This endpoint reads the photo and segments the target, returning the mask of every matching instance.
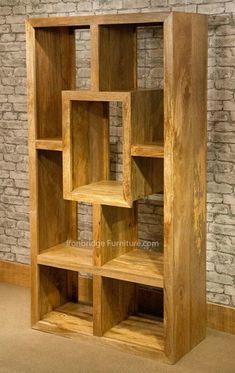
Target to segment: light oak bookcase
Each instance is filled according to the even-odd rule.
[[[32,283],[32,325],[35,329],[67,336],[82,335],[134,352],[173,363],[189,351],[205,337],[206,319],[205,269],[206,203],[206,160],[207,16],[187,13],[139,13],[129,14],[28,19],[26,23],[30,170],[30,204]],[[157,26],[164,28],[164,90],[141,90],[137,88],[137,57],[136,34],[137,26]],[[137,241],[137,200],[154,193],[164,193],[164,249],[157,252],[124,245],[112,247],[107,241]],[[123,136],[123,182],[109,179],[109,103],[114,101],[122,104]],[[75,29],[89,29],[91,37],[91,91],[75,90]],[[93,249],[65,245],[68,240],[77,240],[77,201],[90,202],[93,206],[93,238],[95,242],[103,241],[104,245],[94,245]],[[92,280],[82,278],[79,273],[90,273]]]

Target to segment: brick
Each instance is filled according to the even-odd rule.
[[[209,194],[210,193],[232,193],[233,188],[231,187],[233,186],[223,183],[209,182],[207,185]]]
[[[123,8],[137,8],[135,9],[139,8],[148,7],[149,3],[148,0],[123,0]]]
[[[208,14],[219,14],[224,12],[225,8],[225,7],[222,1],[221,3],[215,4],[206,4],[198,5],[198,11],[199,13]]]
[[[226,286],[228,285],[224,286],[224,292],[225,294],[235,296],[235,288],[234,284],[233,286]]]
[[[230,303],[230,297],[228,295],[213,293],[208,293],[207,295],[207,299],[209,302],[222,304],[227,305],[231,304]]]
[[[208,281],[206,285],[206,290],[209,292],[219,293],[220,294],[224,292],[224,286],[216,283],[210,282]]]
[[[224,235],[228,235],[235,236],[235,226],[228,225],[216,223],[213,223],[209,224],[209,231],[213,233]]]
[[[219,273],[225,273],[231,276],[235,276],[235,264],[216,264],[216,271]]]
[[[210,272],[208,273],[207,274],[207,280],[211,282],[216,283],[227,285],[232,285],[233,283],[233,277],[229,275],[225,274],[219,274],[215,272]]]

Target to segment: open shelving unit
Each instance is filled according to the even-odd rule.
[[[136,353],[174,363],[189,351],[205,337],[206,319],[205,273],[206,195],[205,187],[206,129],[207,35],[207,18],[204,14],[174,13],[148,13],[30,19],[26,20],[30,174],[30,208],[32,275],[31,310],[33,328],[70,337],[78,334]],[[137,84],[137,29],[139,27],[162,27],[164,38],[164,89],[138,89]],[[138,201],[154,193],[162,193],[164,205],[164,246],[155,250],[142,249],[138,244]],[[112,101],[122,105],[122,138],[123,180],[111,180],[110,173],[109,129],[110,125],[109,109]],[[75,30],[90,30],[91,60],[91,89],[87,91],[76,90],[76,69]],[[79,240],[77,233],[77,202],[93,203],[93,243],[78,247],[70,244]],[[85,273],[90,274],[86,279],[81,275]]]

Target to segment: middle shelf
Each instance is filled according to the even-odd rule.
[[[88,272],[95,275],[100,275],[111,278],[127,281],[132,281],[141,284],[163,288],[163,253],[136,248],[106,263],[102,266],[93,266],[92,250],[88,248],[81,248],[68,246],[65,242],[44,251],[37,256],[37,260],[38,264],[59,268],[81,272]]]

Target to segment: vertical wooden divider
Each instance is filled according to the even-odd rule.
[[[164,157],[164,289],[165,345],[165,353],[169,361],[173,363],[190,350],[205,337],[206,323],[206,291],[205,287],[206,221],[206,192],[205,188],[206,182],[205,160],[206,154],[206,121],[207,43],[207,17],[203,15],[172,13],[165,22],[164,26],[165,80],[164,84],[165,134]]]
[[[92,80],[91,85],[93,91],[111,91],[130,90],[136,88],[136,30],[134,25],[117,25],[114,27],[98,25],[91,25],[91,37],[92,59],[91,63],[92,69]],[[136,225],[136,208],[130,209],[97,205],[93,205],[93,239],[99,242],[103,242],[104,246],[98,245],[94,247],[93,257],[95,265],[101,266],[108,261],[130,250],[132,248],[127,246],[119,247],[114,247],[107,245],[107,240],[114,241],[124,240],[133,241],[137,240]],[[135,302],[135,284],[114,280],[95,275],[93,278],[93,322],[95,335],[102,336],[107,330],[127,317],[130,313],[134,312]]]

